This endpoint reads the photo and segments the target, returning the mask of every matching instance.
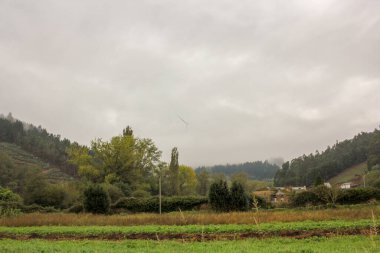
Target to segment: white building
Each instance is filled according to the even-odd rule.
[[[292,190],[295,191],[306,191],[307,190],[306,186],[301,186],[303,187],[292,187]]]
[[[340,188],[343,189],[350,189],[351,187],[351,182],[346,182],[348,183],[344,183],[340,185]]]

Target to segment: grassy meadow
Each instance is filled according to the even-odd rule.
[[[348,221],[342,220],[316,221],[287,222],[265,223],[256,225],[250,224],[231,224],[209,225],[152,225],[130,226],[43,226],[21,227],[0,227],[0,234],[17,235],[75,235],[88,235],[92,236],[108,234],[142,234],[146,233],[159,234],[163,234],[188,233],[192,234],[209,233],[232,233],[255,232],[261,232],[300,231],[314,230],[318,229],[323,230],[334,230],[354,228],[370,228],[373,224],[373,220],[369,219],[365,220]]]
[[[215,252],[223,253],[238,252],[256,252],[269,253],[276,252],[297,253],[302,252],[306,253],[345,252],[380,252],[380,237],[350,236],[345,237],[323,238],[310,238],[301,240],[284,238],[274,238],[261,240],[257,239],[203,242],[160,241],[141,240],[107,241],[51,241],[39,240],[19,241],[7,239],[0,241],[0,252],[14,253],[19,252],[39,253],[46,252],[94,253],[97,252],[110,252],[114,253],[129,252]]]
[[[58,226],[104,226],[108,225],[113,226],[155,225],[177,225],[196,224],[200,225],[215,224],[254,224],[280,222],[289,222],[309,220],[312,221],[335,220],[347,220],[372,219],[372,214],[376,217],[380,217],[380,205],[354,205],[352,206],[338,206],[337,208],[321,209],[284,209],[262,210],[258,212],[240,212],[218,213],[207,211],[176,212],[160,214],[148,213],[128,214],[106,215],[96,215],[87,213],[83,214],[57,213],[31,213],[22,214],[10,217],[0,217],[0,226]]]

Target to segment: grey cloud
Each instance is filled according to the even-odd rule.
[[[51,131],[85,144],[97,137],[106,139],[119,133],[129,123],[139,136],[152,138],[164,153],[164,158],[169,160],[170,148],[179,146],[181,163],[193,165],[240,162],[281,156],[286,159],[323,149],[337,140],[348,138],[361,131],[369,131],[378,126],[380,115],[377,109],[380,91],[380,53],[378,47],[380,43],[380,3],[376,1],[335,1],[331,0],[305,1],[232,1],[228,0],[196,1],[153,0],[139,1],[23,1],[5,0],[0,2],[0,112],[6,114],[9,110],[16,116],[29,122],[43,125]],[[187,127],[177,118],[178,114],[191,124]]]

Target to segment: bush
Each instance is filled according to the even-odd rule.
[[[239,211],[246,211],[250,209],[253,205],[253,197],[248,195],[245,191],[241,183],[234,181],[230,190],[228,187],[226,181],[220,180],[218,183],[214,183],[210,186],[209,195],[209,202],[211,205],[212,209],[218,212]]]
[[[298,207],[310,205],[315,205],[324,204],[324,203],[317,194],[311,191],[303,191],[305,192],[300,192],[295,194],[291,197],[290,201],[293,206]]]
[[[142,198],[126,197],[121,199],[114,204],[110,207],[114,210],[121,209],[131,212],[159,212],[159,197]],[[205,197],[195,197],[188,196],[190,197],[162,197],[162,212],[169,212],[182,210],[183,211],[188,210],[192,210],[199,207],[204,204],[208,203],[208,199]]]
[[[228,188],[227,183],[226,181],[220,180],[219,182],[215,183],[214,183],[210,186],[209,195],[209,202],[213,210],[220,212],[227,211],[229,211],[230,207],[230,192]]]
[[[3,189],[0,185],[0,201],[9,202],[20,202],[22,201],[21,197],[17,194],[8,189],[4,188]]]
[[[22,199],[19,195],[15,193],[8,189],[0,187],[0,217],[6,216],[7,217],[16,215],[20,213],[21,212],[20,208]]]
[[[246,211],[249,209],[250,205],[250,198],[245,192],[243,187],[241,183],[235,181],[232,185],[230,191],[230,200],[229,209],[232,211]],[[251,203],[253,204],[253,197]]]
[[[47,213],[58,212],[58,210],[53,207],[50,206],[46,207],[35,204],[31,204],[33,205],[22,205],[20,209],[21,209],[22,212],[27,213],[35,213],[33,212]]]
[[[40,193],[35,195],[34,194],[34,199],[33,203],[37,204],[38,205],[46,207],[50,206],[56,208],[61,208],[63,202],[65,198],[65,192],[62,188],[57,185],[49,185],[37,193]]]
[[[32,204],[36,204],[45,207],[53,207],[56,209],[61,209],[66,208],[72,205],[77,202],[80,196],[80,193],[77,188],[75,184],[63,183],[65,184],[51,184],[44,182],[39,186],[35,183],[28,187],[28,191],[25,195],[25,204],[31,205]]]
[[[372,200],[380,200],[380,189],[368,187],[369,188],[339,189],[337,196],[336,203],[341,204],[356,204],[368,202]],[[302,206],[312,205],[331,204],[326,202],[326,200],[321,197],[323,193],[322,189],[323,190],[327,190],[321,187],[312,191],[307,191],[295,194],[291,199],[292,205],[297,207]]]
[[[258,208],[271,208],[270,202],[269,204],[263,197],[256,195],[249,195],[248,197],[249,205],[249,209],[256,208],[254,202],[254,198],[256,199],[257,207]]]
[[[43,213],[58,212],[58,210],[52,207],[45,207],[35,204],[29,205],[25,205],[19,202],[8,202],[0,201],[0,208],[3,210],[7,209],[12,210],[18,210],[21,212],[25,213],[29,213],[38,212]]]
[[[356,204],[361,203],[368,202],[374,199],[376,200],[380,200],[380,190],[375,188],[352,188],[354,189],[349,189],[341,190],[340,194],[339,194],[337,202],[340,204]]]
[[[99,185],[91,185],[91,186],[87,188],[84,192],[84,207],[87,212],[89,212],[97,214],[104,214],[109,212],[110,204],[110,199],[108,193]]]

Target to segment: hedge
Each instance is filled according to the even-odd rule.
[[[130,212],[159,212],[159,197],[140,198],[126,197],[120,199],[110,207],[114,210],[123,209]],[[192,210],[199,207],[203,204],[208,203],[208,197],[181,197],[162,197],[162,203],[161,208],[162,212],[169,212],[183,210],[181,211],[188,210]]]
[[[380,200],[380,189],[368,187],[366,188],[339,189],[338,197],[336,203],[339,204],[357,204],[369,202],[371,200]],[[291,204],[296,207],[309,205],[307,204],[315,205],[328,204],[320,198],[315,192],[311,191],[306,191],[304,192],[296,193],[291,199]]]
[[[305,192],[300,192],[293,195],[290,200],[291,204],[296,207],[310,205],[315,205],[324,204],[317,194],[311,191],[303,191]]]
[[[58,212],[58,210],[53,207],[43,207],[39,205],[35,204],[29,205],[25,205],[19,202],[10,202],[0,201],[0,206],[1,208],[12,209],[17,209],[24,213],[41,212],[41,213]]]
[[[337,203],[342,204],[357,204],[361,203],[368,202],[371,200],[380,200],[380,190],[376,188],[369,187],[367,188],[357,188],[341,190],[338,197],[337,202]]]

